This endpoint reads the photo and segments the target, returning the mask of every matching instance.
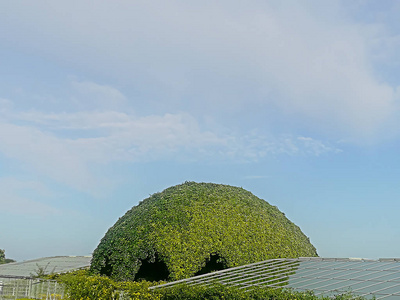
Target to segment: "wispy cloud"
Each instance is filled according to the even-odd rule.
[[[247,180],[253,180],[266,179],[271,177],[272,176],[260,175],[247,175],[249,176],[245,176],[244,179]]]
[[[79,149],[69,146],[70,141],[56,137],[33,127],[25,126],[20,126],[8,123],[0,123],[0,139],[2,142],[0,145],[0,152],[9,157],[29,166],[38,172],[46,175],[54,180],[85,190],[90,190],[94,184],[93,179],[88,169],[84,154],[79,153]]]
[[[270,156],[286,155],[293,156],[319,156],[323,154],[336,154],[342,152],[342,150],[334,146],[319,140],[308,137],[288,135],[268,136],[253,131],[245,135],[233,137],[232,135],[229,141],[229,146],[227,150],[227,154],[236,159],[254,160],[256,161],[264,158]]]
[[[196,160],[238,160],[257,161],[271,155],[311,155],[316,156],[326,153],[337,153],[339,150],[320,141],[307,137],[284,136],[278,137],[267,137],[255,131],[244,135],[238,132],[223,132],[203,129],[196,118],[187,113],[180,113],[160,115],[138,116],[119,111],[80,111],[73,113],[48,113],[40,111],[11,111],[0,125],[0,152],[13,159],[29,166],[41,174],[79,190],[92,193],[96,186],[105,186],[108,180],[92,171],[95,165],[105,165],[120,161],[132,163],[170,159],[179,161],[183,159]]]
[[[78,93],[78,98],[74,98],[75,105],[81,110],[86,110],[90,109],[99,108],[110,110],[118,109],[126,105],[127,100],[125,96],[117,89],[111,86],[98,84],[94,82],[88,81],[80,81],[72,80],[71,83],[72,88]]]
[[[314,156],[318,156],[325,153],[338,153],[343,152],[341,149],[333,146],[329,146],[325,144],[321,141],[314,139],[310,137],[305,137],[299,136],[301,137],[297,137],[297,142],[300,144],[300,148],[304,149],[302,153],[309,154]]]
[[[0,117],[2,113],[3,114],[4,114],[8,112],[12,109],[13,106],[12,101],[8,100],[9,99],[0,98]]]
[[[51,53],[54,59],[85,67],[128,84],[139,98],[127,100],[125,96],[112,86],[89,81],[72,80],[72,87],[80,94],[77,101],[82,108],[89,110],[98,105],[114,110],[128,101],[133,109],[137,100],[164,108],[184,106],[186,112],[196,116],[198,110],[205,114],[214,114],[208,107],[214,107],[231,112],[234,119],[243,108],[253,105],[267,114],[271,105],[279,109],[278,113],[291,118],[299,125],[334,138],[375,139],[391,130],[398,119],[398,99],[395,93],[397,87],[384,78],[374,65],[377,54],[389,62],[398,56],[396,51],[383,51],[385,41],[395,50],[398,38],[381,24],[353,21],[337,1],[321,4],[306,2],[256,2],[244,8],[239,2],[188,4],[183,1],[140,3],[98,1],[95,12],[90,3],[80,2],[56,3],[50,7],[45,0],[22,5],[17,0],[1,5],[6,15],[0,21],[3,28],[13,28],[13,32],[2,31],[0,39],[15,41],[24,48],[34,49],[40,53]],[[380,38],[384,31],[386,40]],[[74,23],[69,19],[74,14]],[[87,102],[80,99],[86,96]]]
[[[32,200],[32,195],[49,196],[49,192],[45,186],[39,182],[29,181],[24,181],[9,177],[0,177],[0,189],[2,192],[2,196],[0,199],[1,211],[9,214],[18,215],[34,215],[38,216],[55,215],[60,213],[59,210],[49,205],[45,204],[41,201]]]

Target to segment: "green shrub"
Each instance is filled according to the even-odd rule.
[[[67,297],[72,300],[104,300],[119,299],[122,294],[123,294],[133,300],[160,300],[160,295],[150,292],[149,287],[154,284],[147,282],[116,282],[111,279],[104,276],[89,276],[85,270],[59,276],[58,276],[57,280],[65,286]]]
[[[297,292],[286,289],[260,288],[256,288],[250,291],[229,286],[217,285],[211,287],[197,286],[179,285],[169,288],[161,289],[157,292],[160,294],[161,300],[199,300],[208,299],[217,300],[221,299],[228,300],[331,300],[335,299],[339,300],[364,299],[360,297],[355,297],[350,294],[343,294],[332,297],[318,297],[312,291],[302,292]]]
[[[160,288],[152,291],[148,288],[155,284],[144,281],[140,282],[116,282],[107,277],[95,275],[91,276],[84,271],[79,271],[68,274],[60,275],[56,279],[65,285],[67,297],[63,299],[78,300],[116,300],[120,299],[143,300],[202,300],[204,299],[217,300],[221,299],[228,300],[328,300],[336,299],[337,300],[364,299],[350,294],[344,294],[333,297],[318,297],[312,292],[297,292],[287,289],[255,288],[249,291],[232,286],[218,284],[211,286],[192,286],[183,284],[165,288]]]
[[[90,270],[95,274],[103,274],[117,280],[131,280],[142,278],[149,280],[174,280],[189,277],[199,273],[261,261],[273,258],[309,256],[317,256],[316,250],[307,237],[301,232],[300,228],[287,219],[277,208],[241,188],[218,184],[188,182],[169,188],[146,199],[130,210],[110,228],[94,252]]]
[[[249,298],[249,294],[242,290],[237,289],[220,285],[214,286],[213,287],[195,286],[179,285],[174,287],[162,289],[157,291],[161,296],[161,300],[184,300],[188,299],[192,300],[213,299],[240,300],[252,299],[254,298]]]

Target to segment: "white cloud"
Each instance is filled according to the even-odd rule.
[[[221,145],[223,142],[223,138],[214,133],[200,130],[196,120],[188,114],[167,114],[162,116],[149,116],[138,118],[132,116],[126,115],[126,120],[122,122],[120,118],[114,121],[103,125],[106,134],[98,138],[91,138],[87,139],[81,138],[72,142],[76,147],[86,149],[90,156],[89,160],[96,159],[97,162],[104,161],[123,160],[131,162],[163,159],[172,156],[176,158],[181,152],[186,150],[196,153],[198,148],[205,148]]]
[[[304,153],[309,154],[314,156],[318,156],[322,154],[331,152],[335,153],[339,153],[343,151],[342,150],[338,148],[330,146],[329,146],[318,140],[316,140],[310,137],[305,137],[299,136],[301,137],[297,137],[297,141],[302,145],[303,151]]]
[[[98,165],[104,165],[117,161],[133,162],[164,159],[170,157],[178,159],[182,152],[195,153],[201,149],[206,149],[223,143],[223,139],[213,133],[201,130],[195,119],[186,114],[167,114],[163,116],[150,116],[138,118],[124,113],[112,112],[87,112],[52,114],[32,111],[28,113],[20,113],[15,112],[9,116],[9,121],[0,123],[0,152],[9,157],[56,181],[60,182],[79,190],[94,194],[98,186],[105,186],[111,182],[93,172],[92,167]],[[79,132],[78,138],[71,138],[67,132],[71,129]],[[24,125],[17,125],[12,123],[25,121]],[[83,133],[89,130],[88,134]]]
[[[337,138],[373,139],[390,129],[397,118],[398,110],[393,86],[378,76],[373,64],[375,43],[384,43],[376,38],[382,31],[368,24],[352,21],[342,8],[340,0],[321,4],[313,2],[269,2],[257,1],[249,5],[239,1],[189,3],[182,1],[156,2],[98,1],[95,6],[88,2],[72,1],[48,5],[47,1],[23,2],[14,1],[1,4],[2,17],[0,23],[5,28],[12,28],[12,32],[2,31],[0,39],[79,67],[95,71],[130,86],[142,98],[126,100],[116,88],[87,81],[73,82],[74,87],[89,95],[91,103],[98,101],[108,109],[115,108],[113,104],[129,102],[133,108],[137,101],[167,108],[185,105],[185,110],[194,115],[201,113],[208,115],[213,113],[210,107],[216,108],[214,113],[221,115],[220,110],[233,111],[233,119],[246,106],[262,107],[267,115],[271,104],[279,108],[279,113],[301,125]]]
[[[257,161],[269,156],[287,155],[292,156],[319,156],[323,154],[336,154],[342,152],[342,150],[333,146],[331,146],[319,140],[314,139],[310,137],[298,137],[290,135],[284,135],[275,137],[271,136],[266,136],[253,131],[246,135],[241,137],[231,138],[229,146],[226,150],[231,158],[241,159],[253,161]]]
[[[7,123],[0,123],[0,152],[9,157],[17,160],[33,168],[38,172],[46,175],[55,180],[85,191],[89,191],[95,184],[91,174],[86,165],[85,157],[77,151],[82,149],[75,149],[68,145],[68,140],[61,139],[39,130],[32,127],[15,125]]]
[[[79,98],[73,100],[75,101],[77,107],[84,110],[96,108],[99,108],[107,110],[117,109],[125,105],[127,100],[125,96],[117,89],[108,85],[101,85],[93,82],[85,81],[80,82],[73,80],[71,83],[73,89],[77,91],[79,95]]]
[[[2,115],[9,112],[12,109],[13,105],[11,101],[7,99],[1,98],[0,99],[0,114]]]
[[[56,215],[60,213],[59,210],[41,202],[33,200],[30,196],[34,194],[42,196],[48,196],[50,192],[46,188],[44,185],[38,182],[17,180],[17,179],[9,177],[0,177],[0,190],[2,191],[2,195],[0,199],[1,212],[16,215],[42,216],[51,215]]]
[[[135,161],[160,158],[182,151],[197,152],[200,148],[202,152],[227,152],[234,156],[240,156],[253,157],[257,159],[272,154],[287,154],[292,155],[308,153],[314,155],[329,152],[338,152],[339,150],[333,147],[326,146],[323,142],[307,137],[280,136],[276,137],[262,135],[258,129],[244,135],[239,133],[211,131],[203,130],[194,117],[187,113],[167,114],[161,116],[155,115],[138,117],[117,111],[64,113],[58,114],[52,113],[32,112],[26,113],[21,113],[15,118],[31,122],[32,126],[40,125],[46,130],[58,133],[60,129],[86,131],[94,131],[93,137],[70,139],[65,139],[66,144],[73,148],[77,148],[76,153],[88,153],[87,160],[108,162],[115,160]]]
[[[43,126],[49,130],[58,130],[62,129],[77,130],[110,129],[123,127],[134,117],[123,112],[115,111],[81,111],[70,113],[63,112],[61,113],[47,113],[35,110],[32,110],[27,112],[19,112],[12,115],[13,120],[25,121],[30,123],[34,126]]]
[[[28,166],[38,173],[79,190],[94,194],[97,187],[111,185],[109,181],[93,171],[96,166],[103,166],[117,161],[132,162],[154,161],[167,159],[178,160],[238,160],[257,161],[271,155],[320,155],[324,153],[337,153],[338,150],[312,138],[287,136],[277,137],[262,135],[257,130],[244,135],[240,133],[205,130],[191,114],[183,113],[144,116],[140,117],[122,112],[114,111],[91,111],[71,113],[46,113],[38,111],[20,112],[12,111],[8,116],[8,120],[0,123],[0,152],[7,156]]]
[[[87,153],[86,159],[90,161],[103,162],[118,160],[138,161],[148,156],[154,157],[155,153],[162,156],[184,149],[196,149],[196,147],[205,147],[224,144],[224,139],[212,132],[201,130],[196,120],[189,114],[181,113],[138,117],[126,113],[114,111],[91,111],[71,113],[47,113],[36,111],[14,113],[13,119],[28,122],[28,129],[37,131],[41,128],[43,135],[47,136],[49,140],[57,140],[68,149],[75,149],[79,154]],[[78,136],[83,135],[88,137],[68,138],[68,130],[79,131]],[[53,134],[44,134],[44,132],[52,132]]]

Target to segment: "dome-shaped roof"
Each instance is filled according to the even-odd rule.
[[[110,228],[94,252],[91,267],[94,273],[107,275],[119,280],[130,280],[141,278],[152,280],[180,279],[212,270],[232,267],[273,258],[286,257],[317,256],[316,250],[307,237],[301,232],[300,228],[287,219],[278,209],[244,189],[221,184],[186,182],[183,184],[171,187],[146,199],[130,210]]]

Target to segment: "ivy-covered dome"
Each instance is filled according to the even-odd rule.
[[[290,221],[275,207],[242,188],[210,183],[185,182],[184,184],[171,187],[144,200],[130,210],[109,229],[94,252],[91,265],[92,272],[109,276],[118,280],[146,279],[151,280],[175,280],[184,278],[214,270],[222,269],[274,258],[286,257],[317,256],[316,249],[298,227]]]

